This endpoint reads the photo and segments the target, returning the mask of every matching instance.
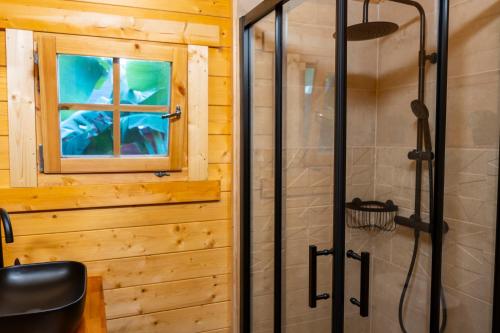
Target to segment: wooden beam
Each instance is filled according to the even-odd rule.
[[[9,140],[8,136],[0,136],[0,170],[9,170]]]
[[[147,226],[215,220],[231,219],[231,196],[229,192],[221,193],[221,201],[210,202],[143,206],[74,210],[38,212],[27,212],[10,214],[13,227],[15,231],[16,237],[34,235],[98,230]]]
[[[241,208],[240,204],[241,186],[240,171],[241,166],[240,143],[241,124],[240,117],[240,86],[241,82],[240,77],[239,31],[239,23],[238,6],[233,6],[233,13],[232,17],[233,23],[233,45],[236,45],[232,49],[232,65],[230,73],[234,79],[232,105],[232,128],[233,150],[232,154],[233,158],[232,171],[235,176],[232,182],[232,196],[233,244],[232,258],[233,280],[233,293],[232,298],[233,302],[232,313],[232,332],[238,332],[240,328],[241,301],[240,297],[241,269],[240,262],[242,245],[240,235],[241,215],[240,217]]]
[[[221,18],[179,13],[174,13],[143,9],[58,0],[3,0],[0,4],[0,28],[10,28],[31,30],[41,32],[50,32],[89,36],[110,37],[187,44],[194,44],[212,46],[231,46],[231,20],[227,18]]]
[[[227,77],[217,77],[209,76],[209,105],[214,106],[232,106],[232,87],[231,78]]]
[[[231,77],[232,73],[231,71],[232,67],[231,68],[232,63],[231,58],[231,48],[221,47],[217,48],[213,47],[209,47],[209,76],[222,76]]]
[[[162,312],[138,316],[120,318],[108,321],[108,328],[110,333],[163,333],[167,332],[184,333],[202,332],[230,326],[231,322],[231,302],[217,303]]]
[[[232,163],[232,139],[231,135],[208,135],[209,147],[209,153],[208,157],[209,159],[209,163]]]
[[[9,188],[10,186],[10,174],[9,170],[0,170],[0,188]]]
[[[192,279],[169,282],[109,290],[105,292],[105,297],[107,305],[107,310],[106,315],[107,319],[112,319],[176,309],[231,300],[231,275],[225,275],[216,275]]]
[[[6,48],[5,31],[0,31],[0,66],[6,66]]]
[[[209,122],[208,126],[209,134],[232,134],[232,108],[229,106],[209,106],[209,117],[208,122]]]
[[[99,230],[78,232],[23,236],[16,237],[15,243],[9,244],[5,247],[5,262],[12,263],[18,257],[22,263],[28,263],[70,260],[84,262],[95,260],[103,260],[137,256],[161,254],[208,249],[228,246],[232,243],[230,237],[231,223],[227,220],[186,223]]]
[[[6,67],[2,66],[0,66],[0,101],[7,101],[7,74]]]
[[[208,179],[208,47],[204,46],[189,45],[188,48],[188,174],[190,180],[204,180]]]
[[[56,36],[38,36],[37,41],[39,62],[39,66],[40,100],[41,133],[44,150],[43,152],[44,172],[55,173],[61,172],[61,161],[60,156],[61,152],[60,131],[60,121],[58,107],[58,102],[56,43]]]
[[[76,35],[58,34],[37,33],[37,36],[56,36],[56,52],[59,53],[80,55],[128,58],[144,60],[173,61],[175,49],[179,47],[184,48],[184,46],[172,46],[164,43],[107,38],[105,40],[101,37],[80,36]],[[157,106],[150,106],[150,110],[159,110]],[[132,109],[121,109],[124,111],[136,111]],[[147,106],[140,106],[143,108],[147,110]],[[128,105],[128,107],[137,107],[132,105]]]
[[[220,329],[212,330],[201,332],[202,333],[230,333],[234,331],[229,327]],[[239,326],[235,326],[233,327],[237,327]],[[236,330],[233,332],[237,332]]]
[[[220,200],[220,181],[177,181],[175,182],[153,183],[117,184],[89,185],[66,187],[55,187],[28,189],[17,188],[11,189],[0,189],[0,200],[3,208],[10,212],[37,211],[43,211],[73,209],[105,207],[110,207],[175,203],[203,201],[215,201]]]
[[[88,269],[90,275],[99,275],[103,277],[104,285],[105,290],[149,284],[183,280],[206,276],[231,273],[231,264],[232,252],[230,247],[165,254],[135,257],[98,261],[94,261],[85,263]]]
[[[57,186],[74,186],[94,184],[138,183],[164,182],[169,181],[188,181],[187,170],[183,172],[172,172],[168,178],[161,178],[156,176],[150,172],[146,173],[144,172],[140,173],[126,174],[126,176],[122,173],[96,174],[38,174],[38,186],[42,187]],[[232,173],[227,164],[219,164],[216,163],[208,165],[209,173],[209,180],[221,180],[221,192],[231,191]]]
[[[76,2],[85,2],[102,4],[104,3],[118,6],[122,6],[168,11],[184,13],[188,13],[221,17],[231,17],[231,0],[188,0],[176,1],[154,0],[76,0]]]
[[[8,109],[7,102],[0,102],[0,136],[8,136],[9,132],[8,125]]]
[[[10,163],[10,181],[11,187],[37,187],[37,156],[35,114],[35,98],[34,93],[35,89],[34,74],[33,31],[6,29],[7,55],[8,116],[9,129]]]

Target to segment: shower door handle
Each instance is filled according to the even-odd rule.
[[[327,293],[317,294],[317,256],[324,256],[333,255],[334,251],[331,249],[322,250],[318,251],[316,245],[310,245],[309,248],[309,308],[316,308],[318,300],[325,300],[330,298],[330,295]]]
[[[369,304],[370,272],[370,252],[361,252],[361,255],[358,254],[351,250],[346,253],[347,258],[353,259],[361,262],[360,290],[360,299],[353,298],[355,297],[350,298],[350,302],[360,308],[360,316],[364,317],[368,317],[369,313]]]

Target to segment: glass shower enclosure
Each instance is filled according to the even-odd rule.
[[[241,333],[411,332],[494,332],[494,274],[498,163],[498,126],[491,127],[494,138],[481,136],[477,127],[489,119],[497,123],[500,101],[491,100],[494,88],[500,86],[500,37],[494,47],[486,36],[500,26],[500,8],[492,2],[489,7],[479,0],[467,0],[459,3],[442,0],[414,1],[302,0],[267,0],[240,19],[241,107]],[[481,3],[475,14],[479,20],[493,17],[493,22],[476,27],[480,38],[463,34],[459,20],[472,3]],[[468,45],[490,57],[486,75],[476,68],[461,68],[458,60],[469,52]],[[428,19],[424,24],[426,54],[419,53],[422,12]],[[393,23],[362,32],[361,21]],[[472,96],[480,91],[483,98],[474,109]],[[477,112],[469,117],[460,101]],[[355,37],[348,27],[358,25]],[[488,90],[474,89],[478,83]],[[423,55],[424,68],[418,68]],[[429,130],[423,125],[429,120]]]

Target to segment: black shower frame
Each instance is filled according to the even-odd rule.
[[[241,130],[241,168],[240,172],[241,182],[241,219],[240,223],[241,241],[240,268],[240,333],[251,333],[251,195],[251,44],[250,28],[268,14],[275,13],[275,177],[275,207],[274,292],[274,333],[281,333],[282,301],[282,220],[283,192],[282,167],[283,131],[282,127],[283,111],[282,101],[283,75],[283,6],[291,0],[265,0],[239,20],[240,26]],[[333,216],[334,234],[334,252],[343,254],[334,256],[332,291],[333,298],[332,315],[332,332],[338,333],[343,332],[344,320],[345,231],[346,120],[347,78],[347,40],[346,36],[348,0],[336,0],[336,21],[337,41],[335,54],[336,60],[335,121],[334,196],[334,212]],[[431,229],[432,241],[432,260],[429,333],[438,333],[440,324],[443,231],[446,123],[449,13],[449,0],[440,0],[439,5],[438,44],[436,103],[434,210]],[[492,332],[496,332],[500,327],[500,245],[497,241],[496,252],[495,279]],[[500,240],[500,176],[497,215],[497,239]]]

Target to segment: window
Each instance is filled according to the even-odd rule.
[[[187,51],[185,47],[154,43],[115,40],[100,38],[40,34],[37,38],[38,44],[41,121],[44,167],[45,173],[124,172],[155,171],[166,170],[173,171],[182,169],[186,162],[185,128],[186,118]]]

